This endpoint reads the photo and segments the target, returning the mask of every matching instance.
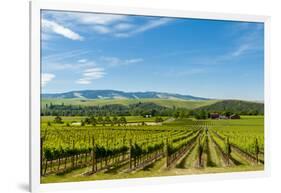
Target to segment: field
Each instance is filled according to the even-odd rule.
[[[128,123],[143,122],[153,122],[155,121],[155,117],[151,117],[145,118],[141,116],[127,116],[125,117]],[[87,117],[85,116],[73,116],[71,117],[67,116],[62,117],[64,123],[81,122],[80,121],[85,119]],[[54,116],[44,116],[42,119],[41,124],[42,122],[42,126],[47,125],[47,123],[54,120]],[[168,117],[162,117],[164,121],[165,120],[169,118]],[[56,126],[61,126],[61,124],[59,124]],[[110,117],[111,119],[114,117]]]
[[[139,102],[148,103],[152,103],[156,104],[160,106],[164,106],[169,108],[178,107],[190,109],[193,109],[213,104],[219,101],[217,100],[201,100],[195,101],[189,100],[169,99],[117,99],[119,100],[113,99],[79,99],[75,98],[73,99],[43,99],[41,104],[43,109],[44,108],[46,104],[51,104],[49,103],[56,104],[60,104],[64,103],[66,105],[74,105],[91,106],[95,106],[100,105],[100,106],[112,104],[116,104],[123,105],[127,106],[131,104],[135,104]]]
[[[89,124],[79,125],[72,125],[68,123],[79,122],[86,117],[62,117],[62,123],[52,123],[55,117],[49,116],[42,116],[41,133],[42,146],[41,159],[41,182],[46,183],[80,181],[112,179],[136,178],[141,177],[164,176],[194,174],[247,171],[252,171],[263,170],[264,166],[264,120],[263,116],[241,116],[241,119],[233,120],[215,120],[211,119],[199,120],[188,118],[180,118],[162,117],[161,125],[150,125],[146,124],[132,125],[128,123],[147,123],[155,121],[155,117],[129,116],[125,117],[127,123],[115,124],[97,124],[94,126]]]

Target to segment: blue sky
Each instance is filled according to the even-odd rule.
[[[42,27],[41,31],[42,53],[41,63],[42,71],[42,93],[53,93],[89,89],[110,89],[126,91],[154,91],[167,92],[214,98],[256,100],[263,100],[264,32],[264,27],[262,23],[239,22],[208,20],[152,17],[102,14],[70,12],[42,11]]]

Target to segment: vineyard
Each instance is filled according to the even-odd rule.
[[[172,175],[242,171],[262,170],[264,163],[264,139],[263,116],[246,116],[238,120],[199,120],[183,118],[184,119],[170,119],[166,117],[163,118],[164,122],[160,125],[146,125],[130,126],[125,124],[117,125],[69,125],[68,123],[58,124],[49,124],[50,117],[46,118],[42,117],[41,132],[41,179],[42,183],[73,181],[125,178]],[[138,118],[138,122],[143,120]]]

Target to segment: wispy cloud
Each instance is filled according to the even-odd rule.
[[[223,63],[237,59],[244,56],[245,55],[253,51],[256,51],[256,47],[253,45],[247,43],[243,43],[245,44],[242,44],[233,49],[229,52],[223,53],[220,55],[213,57],[213,60],[209,60],[211,61],[211,64],[218,64]]]
[[[221,53],[209,55],[204,56],[200,55],[197,56],[192,59],[191,63],[195,64],[204,65],[226,64],[234,60],[241,59],[242,57],[246,57],[250,54],[259,54],[264,49],[263,42],[262,34],[263,26],[259,24],[254,25],[254,26],[247,23],[244,23],[239,25],[238,24],[240,32],[239,36],[229,48],[225,50]]]
[[[111,32],[110,28],[106,27],[107,26],[98,25],[96,26],[94,26],[93,29],[94,31],[100,34],[107,34]]]
[[[78,63],[85,63],[89,60],[85,59],[80,59],[79,58]]]
[[[52,36],[48,35],[48,33],[53,34],[51,33],[57,34],[69,39],[74,40],[83,40],[83,37],[76,33],[70,29],[63,26],[53,21],[47,20],[46,19],[42,19],[43,37],[42,35],[44,41],[44,39],[47,40]]]
[[[121,59],[117,57],[107,57],[103,56],[102,58],[101,56],[101,61],[105,62],[105,63],[111,67],[115,67],[125,65],[127,65],[139,63],[145,61],[141,58],[137,58],[125,59]]]
[[[97,66],[96,61],[87,58],[87,54],[92,52],[88,51],[82,50],[74,50],[72,51],[61,52],[53,54],[49,54],[43,57],[42,58],[42,67],[43,71],[52,72],[54,72],[62,70],[71,70],[75,72],[77,74],[78,70],[82,70],[86,68],[89,68]]]
[[[42,63],[46,64],[61,63],[66,63],[64,62],[70,60],[72,61],[77,59],[78,58],[85,57],[84,55],[91,53],[92,51],[87,50],[89,51],[78,49],[80,50],[75,50],[63,52],[53,53],[55,54],[49,54],[42,57]]]
[[[41,80],[41,86],[43,87],[47,85],[47,83],[48,83],[55,78],[55,75],[50,73],[42,73]]]
[[[259,23],[245,22],[234,22],[232,25],[228,26],[228,30],[227,28],[228,33],[226,35],[230,36],[241,35],[241,32],[250,32],[262,30],[264,29],[264,27],[263,23]]]
[[[131,59],[125,60],[126,65],[127,64],[132,64],[141,62],[144,60],[141,58],[133,58],[135,59]]]
[[[132,32],[133,33],[138,33],[146,31],[151,29],[156,28],[160,26],[164,25],[169,22],[173,20],[169,18],[159,18],[161,19],[152,20],[148,22],[144,25],[139,27]]]
[[[64,70],[68,69],[72,70],[76,70],[85,68],[94,67],[96,66],[96,63],[94,61],[90,61],[88,62],[83,62],[67,63],[50,63],[45,65],[47,65],[49,70],[53,70],[55,71],[60,70]]]
[[[114,29],[120,31],[124,31],[129,30],[135,27],[135,25],[134,24],[124,23],[120,23],[116,25],[115,24]]]
[[[103,68],[91,68],[84,70],[84,71],[82,75],[83,77],[76,81],[77,84],[91,84],[92,82],[92,80],[100,79],[103,78],[106,74]]]
[[[231,56],[236,57],[240,56],[247,52],[248,51],[253,49],[253,47],[252,47],[248,44],[244,44],[242,45],[232,52]]]
[[[254,52],[263,50],[263,38],[261,38],[263,33],[264,25],[261,23],[241,22],[237,23],[232,24],[232,30],[229,30],[233,32],[233,33],[229,35],[234,35],[239,37],[235,37],[236,41],[235,42],[236,46],[234,46],[233,52],[229,54],[230,56],[237,57],[242,56],[251,52]]]
[[[80,79],[75,82],[78,84],[86,84],[84,85],[89,84],[93,83],[92,82],[91,80],[84,79]]]
[[[140,22],[136,17],[132,16],[121,15],[111,14],[83,13],[73,12],[66,12],[48,11],[43,14],[43,18],[47,18],[46,21],[51,20],[51,21],[63,24],[68,27],[71,27],[79,31],[87,29],[87,32],[92,31],[98,34],[105,35],[109,35],[113,37],[130,37],[137,34],[159,27],[166,24],[173,20],[169,18],[161,18],[143,17],[143,21]],[[75,39],[76,38],[80,39],[76,35]],[[83,28],[80,27],[83,26]]]
[[[114,36],[119,37],[129,37],[134,35],[140,33],[156,28],[166,24],[171,21],[173,20],[169,18],[162,18],[158,19],[150,20],[148,22],[142,25],[135,26],[134,28],[129,30],[130,31],[124,32],[115,33]]]
[[[46,11],[45,17],[50,17],[58,21],[65,22],[72,22],[89,25],[89,24],[106,25],[114,24],[116,22],[124,21],[128,21],[129,19],[130,18],[125,15],[107,14],[91,13],[71,12],[62,12],[52,11],[48,11],[47,13]]]

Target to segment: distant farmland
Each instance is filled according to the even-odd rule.
[[[180,108],[193,109],[210,105],[215,103],[219,101],[219,100],[189,100],[167,99],[80,99],[75,98],[71,99],[42,99],[42,100],[41,104],[43,109],[46,104],[60,104],[64,103],[66,105],[75,105],[92,106],[96,106],[100,105],[100,106],[112,104],[116,104],[123,105],[127,106],[131,104],[135,104],[140,102],[145,103],[153,103],[162,106],[170,108],[177,107],[175,108]]]

